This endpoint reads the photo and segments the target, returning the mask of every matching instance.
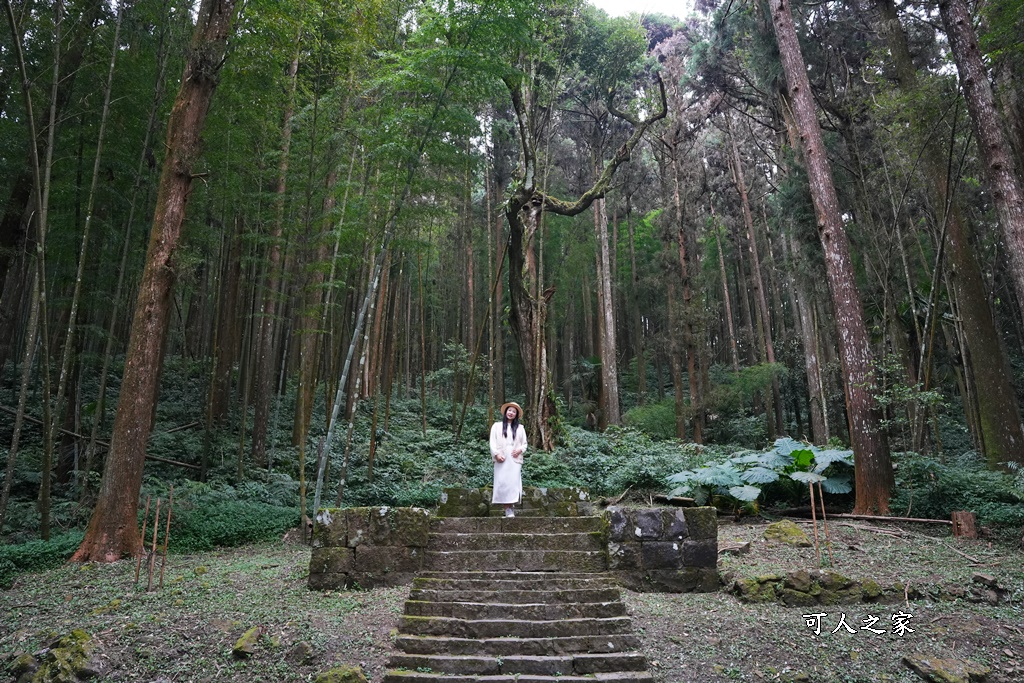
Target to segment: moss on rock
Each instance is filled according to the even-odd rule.
[[[340,666],[318,674],[314,680],[314,683],[368,683],[367,679],[359,666]]]

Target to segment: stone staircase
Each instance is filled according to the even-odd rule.
[[[518,517],[452,517],[432,519],[424,565],[431,568],[415,578],[399,627],[395,645],[402,652],[392,657],[383,683],[431,682],[436,683],[526,683],[557,682],[654,683],[644,656],[637,652],[638,644],[618,589],[609,574],[602,518],[594,517],[532,517],[517,513]]]

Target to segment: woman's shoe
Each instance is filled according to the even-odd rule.
[[[514,510],[511,508],[506,508],[504,512],[504,516],[508,518],[514,518],[515,516]]]

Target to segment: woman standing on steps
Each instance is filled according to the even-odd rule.
[[[503,504],[505,508],[505,517],[515,517],[513,505],[521,501],[522,495],[522,480],[521,473],[524,453],[527,447],[527,440],[525,429],[520,423],[522,408],[516,402],[507,402],[500,407],[503,420],[493,423],[490,434],[490,448],[494,465],[492,504]]]

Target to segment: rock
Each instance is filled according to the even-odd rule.
[[[764,539],[797,547],[811,547],[812,543],[804,531],[792,521],[788,520],[783,520],[770,524],[764,532]]]
[[[284,656],[285,661],[294,664],[305,664],[311,662],[314,652],[312,647],[307,641],[299,641],[292,646]]]
[[[861,590],[862,600],[865,602],[874,602],[880,599],[883,594],[883,590],[880,584],[871,579],[867,579],[861,582]]]
[[[30,654],[26,653],[22,653],[15,658],[11,664],[9,669],[15,678],[19,678],[24,674],[33,674],[39,667],[39,662]]]
[[[809,593],[811,588],[811,578],[808,570],[798,570],[787,573],[785,584],[787,588],[804,593]]]
[[[994,576],[987,574],[975,573],[971,576],[973,582],[982,584],[989,587],[997,587],[998,581]]]
[[[926,656],[921,657],[905,656],[902,661],[909,668],[930,683],[979,683],[984,682],[991,671],[989,667],[953,658],[930,657]]]
[[[360,667],[340,666],[319,674],[314,678],[314,683],[368,683],[368,682]]]
[[[92,636],[83,630],[77,629],[60,638],[48,649],[43,651],[39,659],[38,668],[31,674],[27,669],[17,680],[29,680],[35,683],[76,683],[89,675],[81,675],[89,670],[90,662],[95,646]],[[27,665],[27,660],[21,662]]]
[[[748,541],[741,544],[722,548],[718,551],[720,555],[742,555],[749,554],[751,547],[751,543]]]
[[[237,658],[246,658],[254,654],[256,646],[263,631],[262,626],[256,626],[251,628],[242,635],[236,643],[231,653]]]
[[[798,683],[809,682],[811,679],[808,673],[801,671],[794,671],[790,672],[781,673],[779,680],[788,683]]]

